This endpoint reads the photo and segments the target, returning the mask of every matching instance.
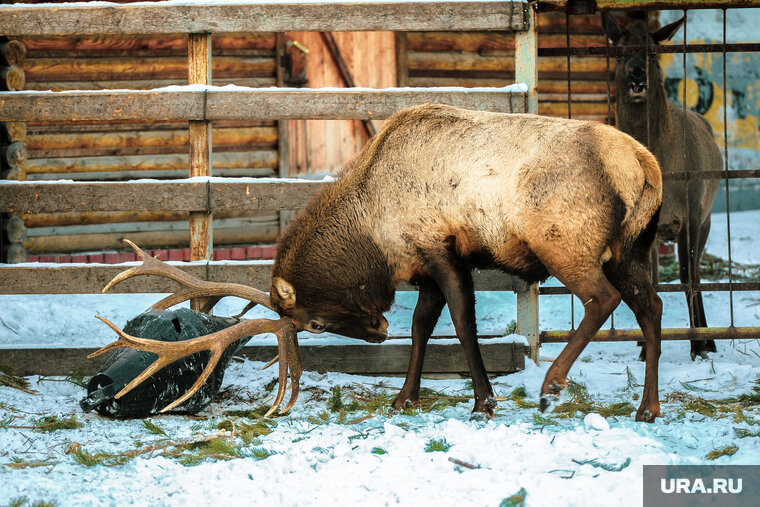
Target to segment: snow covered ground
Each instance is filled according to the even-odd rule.
[[[228,369],[220,398],[195,418],[173,415],[150,418],[165,434],[139,420],[115,421],[82,413],[77,403],[85,390],[60,378],[29,378],[36,395],[0,386],[0,507],[24,496],[30,505],[42,500],[60,505],[193,505],[223,503],[230,505],[322,505],[336,501],[349,505],[497,505],[524,489],[527,505],[641,505],[643,464],[760,464],[760,406],[757,401],[740,404],[726,399],[751,392],[760,374],[760,343],[753,341],[720,342],[710,361],[689,361],[687,342],[664,342],[659,384],[664,416],[654,424],[636,423],[627,407],[605,418],[594,414],[612,409],[611,404],[628,402],[637,408],[645,369],[634,343],[591,343],[571,371],[579,403],[575,414],[537,416],[538,389],[552,359],[562,348],[561,343],[543,346],[540,366],[529,363],[523,372],[491,379],[500,400],[495,419],[487,423],[468,422],[472,401],[457,398],[473,395],[465,379],[422,380],[430,401],[451,406],[391,416],[371,403],[382,395],[395,396],[404,379],[305,372],[299,401],[289,416],[273,419],[254,439],[251,428],[262,428],[261,423],[234,410],[252,410],[272,400],[269,382],[277,375],[260,363],[236,362]],[[91,316],[96,313],[123,324],[158,296],[93,296],[0,297],[0,347],[31,345],[93,346],[111,341],[111,334]],[[743,263],[760,263],[759,211],[732,214],[732,258]],[[513,294],[478,294],[480,332],[499,332],[515,315]],[[570,325],[569,296],[541,297],[541,322],[544,329],[565,329]],[[760,296],[756,293],[736,293],[734,298],[736,326],[760,325]],[[407,333],[415,294],[400,294],[390,319],[392,335]],[[680,294],[663,294],[666,310],[663,327],[685,326],[687,313]],[[728,325],[728,298],[722,294],[705,295],[709,324]],[[726,258],[725,215],[715,214],[707,251]],[[74,417],[81,427],[42,432],[43,416]],[[616,310],[615,327],[636,327],[627,307]],[[341,386],[342,412],[331,398],[334,386]],[[105,463],[88,467],[80,462],[99,455]],[[453,333],[445,315],[436,332]],[[712,462],[706,455],[722,448],[727,453]],[[528,397],[510,396],[514,389],[524,387]],[[198,441],[190,450],[175,444]],[[580,304],[576,304],[576,325],[581,317]],[[240,305],[229,303],[231,313]]]

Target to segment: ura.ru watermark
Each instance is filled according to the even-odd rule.
[[[760,504],[760,465],[645,465],[643,477],[643,507],[755,507]]]
[[[743,482],[742,478],[721,478],[715,477],[710,480],[704,480],[700,478],[691,479],[687,478],[661,478],[660,483],[660,489],[662,493],[669,494],[679,494],[683,493],[694,494],[709,494],[713,493],[732,494],[737,494],[742,492],[743,486]]]

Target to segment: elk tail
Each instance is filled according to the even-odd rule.
[[[656,226],[656,219],[662,203],[662,175],[659,163],[652,153],[639,143],[633,143],[634,153],[644,175],[644,182],[642,186],[640,195],[636,201],[635,205],[625,224],[627,230],[626,238],[630,241],[637,241],[642,234]]]

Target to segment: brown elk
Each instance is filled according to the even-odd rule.
[[[599,123],[527,115],[480,112],[426,104],[397,113],[346,168],[338,181],[326,184],[279,240],[272,276],[271,306],[298,331],[331,332],[374,342],[386,340],[388,321],[382,316],[391,306],[397,284],[405,279],[420,288],[412,325],[412,350],[406,382],[392,404],[395,410],[417,405],[425,346],[446,303],[466,355],[475,393],[473,418],[488,419],[493,415],[494,397],[477,345],[472,268],[497,268],[532,282],[554,275],[584,302],[585,315],[566,346],[549,369],[540,391],[542,411],[550,408],[566,385],[569,368],[622,299],[633,309],[648,346],[644,393],[636,420],[653,421],[660,413],[657,383],[662,304],[653,287],[649,274],[650,256],[661,199],[661,174],[656,159],[637,141],[616,129]],[[296,347],[287,360],[300,373]],[[292,340],[284,339],[280,351],[292,349]],[[137,343],[122,336],[129,347]]]
[[[549,409],[567,383],[567,371],[622,298],[634,311],[647,342],[646,389],[636,419],[652,421],[659,413],[657,389],[661,304],[649,277],[649,251],[654,239],[657,212],[661,202],[661,174],[656,160],[639,142],[611,127],[591,122],[461,110],[448,106],[424,105],[399,112],[347,167],[339,180],[323,189],[279,240],[272,276],[271,302],[279,314],[290,318],[298,330],[327,331],[377,342],[386,338],[388,324],[383,315],[392,305],[396,284],[406,280],[420,288],[412,325],[412,350],[406,382],[392,404],[396,410],[417,405],[425,346],[445,303],[449,306],[456,333],[465,350],[475,393],[474,418],[488,418],[493,415],[493,393],[477,346],[472,268],[496,268],[533,282],[554,275],[585,303],[585,316],[548,372],[541,390],[541,409]]]
[[[709,123],[697,113],[683,110],[668,100],[664,86],[662,71],[654,54],[647,60],[642,47],[648,46],[652,47],[671,38],[683,24],[683,18],[650,33],[645,19],[634,19],[624,31],[612,15],[604,13],[602,17],[606,34],[615,46],[641,46],[642,52],[618,56],[615,76],[616,92],[617,127],[648,147],[660,163],[663,174],[680,174],[722,170],[722,158]],[[711,210],[720,183],[715,179],[690,179],[686,182],[666,178],[663,185],[663,201],[657,233],[661,240],[677,241],[680,281],[684,283],[700,281],[700,261],[710,229]],[[702,295],[699,290],[686,293],[691,327],[707,327]],[[707,352],[716,352],[715,341],[691,341],[690,353],[692,360],[698,355],[707,359]],[[642,358],[646,355],[642,348]]]

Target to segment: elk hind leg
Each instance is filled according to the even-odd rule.
[[[620,293],[606,278],[600,266],[586,266],[584,270],[575,264],[572,268],[554,269],[545,262],[548,269],[576,296],[580,299],[584,306],[584,316],[576,330],[571,334],[568,343],[553,362],[547,373],[541,389],[540,411],[549,411],[559,398],[561,391],[567,386],[567,373],[590,341],[620,302],[621,298]]]
[[[633,312],[642,331],[645,343],[645,355],[646,365],[644,394],[636,416],[637,421],[653,422],[660,414],[660,408],[658,390],[658,364],[661,351],[661,320],[663,304],[653,287],[646,263],[634,260],[608,270],[608,275],[613,284],[620,292],[624,301]]]

